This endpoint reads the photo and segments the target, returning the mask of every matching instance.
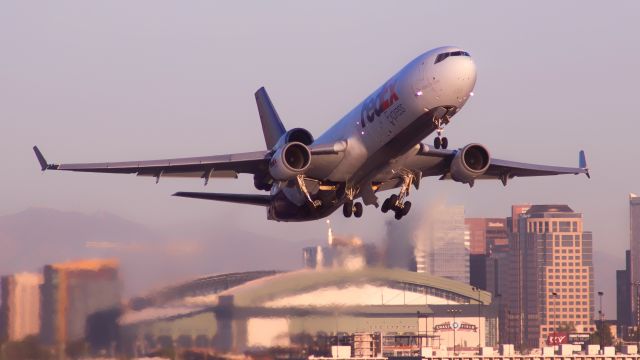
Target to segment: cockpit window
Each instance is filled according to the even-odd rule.
[[[470,56],[470,54],[468,52],[464,51],[453,51],[455,52],[442,53],[437,55],[434,65],[444,60],[450,56]]]

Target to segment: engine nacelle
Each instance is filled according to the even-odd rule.
[[[304,144],[300,142],[291,142],[277,148],[278,149],[273,155],[269,164],[269,172],[272,178],[276,180],[289,180],[294,178],[298,175],[303,174],[309,166],[311,158],[311,153],[308,147]]]
[[[473,184],[474,180],[485,173],[489,167],[490,163],[490,156],[488,150],[483,146],[479,144],[469,144],[459,150],[452,161],[450,168],[450,174],[452,179],[457,182]]]
[[[302,143],[303,145],[310,146],[314,142],[314,138],[312,134],[308,130],[301,128],[296,128],[289,130],[284,134],[280,138],[274,147],[274,149],[282,148],[286,144],[294,142]]]

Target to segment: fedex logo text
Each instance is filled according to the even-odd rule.
[[[395,102],[399,101],[399,97],[396,91],[397,81],[393,79],[382,86],[381,90],[364,101],[361,110],[361,117],[360,122],[363,128],[365,127],[367,122],[371,123],[394,104]]]

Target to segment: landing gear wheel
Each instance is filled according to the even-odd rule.
[[[363,214],[363,207],[362,203],[358,202],[356,202],[353,206],[353,213],[356,218],[360,218]]]
[[[394,194],[390,196],[388,200],[389,200],[389,209],[392,210],[396,211],[395,210],[397,207],[396,202],[397,204],[398,196],[399,195]]]
[[[434,146],[436,149],[440,149],[442,142],[441,143],[441,138],[439,136],[434,139]]]
[[[400,220],[403,216],[402,210],[396,210],[395,215],[396,216],[394,216],[396,220]]]
[[[385,199],[381,207],[381,211],[384,213],[387,213],[390,209],[390,198],[386,198],[388,199]]]
[[[402,215],[404,216],[408,214],[411,208],[411,204],[412,205],[410,201],[406,201],[401,211],[402,211]]]
[[[443,137],[441,140],[441,148],[443,149],[447,149],[448,145],[448,141],[447,137]]]
[[[352,201],[348,201],[344,203],[343,208],[343,215],[348,218],[352,216],[353,212],[353,207],[354,209],[353,203]]]

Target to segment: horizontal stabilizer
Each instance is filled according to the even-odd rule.
[[[264,206],[269,206],[272,197],[268,195],[240,194],[215,193],[195,192],[178,192],[173,194],[174,196],[199,199],[220,201],[244,204]]]

